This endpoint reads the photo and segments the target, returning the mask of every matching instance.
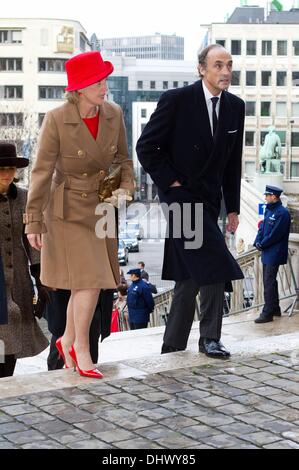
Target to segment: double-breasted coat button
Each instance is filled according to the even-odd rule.
[[[83,177],[87,177],[89,175],[87,173],[83,173],[82,175]]]
[[[111,147],[111,151],[115,151],[116,148],[113,144]]]
[[[81,198],[87,198],[87,194],[86,193],[82,193],[81,196]]]
[[[100,176],[105,176],[105,171],[103,170],[100,171]]]
[[[81,150],[78,151],[78,156],[81,157],[84,155],[84,152]]]

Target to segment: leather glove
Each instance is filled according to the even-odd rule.
[[[132,198],[131,193],[129,190],[121,188],[118,189],[112,192],[112,196],[108,198],[104,199],[104,202],[111,203],[114,207],[119,208],[122,200],[131,201],[132,201]]]

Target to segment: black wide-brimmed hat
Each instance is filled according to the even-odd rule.
[[[17,156],[16,147],[14,144],[12,144],[5,142],[0,142],[0,167],[9,167],[24,168],[28,166],[30,161],[26,158],[20,157]]]

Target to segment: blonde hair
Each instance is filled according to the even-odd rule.
[[[66,92],[65,97],[65,98],[69,103],[74,104],[78,104],[79,102],[79,96],[77,91],[72,91],[70,92]]]

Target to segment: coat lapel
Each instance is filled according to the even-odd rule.
[[[194,84],[194,95],[195,108],[194,112],[195,120],[197,124],[197,128],[200,136],[200,141],[204,143],[207,152],[209,155],[212,151],[213,145],[213,140],[208,112],[201,79]]]
[[[69,125],[73,128],[69,131],[73,139],[77,144],[79,149],[86,151],[90,156],[91,158],[99,163],[99,156],[105,157],[109,143],[109,136],[113,135],[116,129],[114,121],[116,114],[112,107],[104,102],[102,106],[100,106],[100,115],[98,132],[96,140],[94,139],[83,120],[81,119],[78,108],[77,106],[69,103],[65,103],[64,114],[64,123]]]

